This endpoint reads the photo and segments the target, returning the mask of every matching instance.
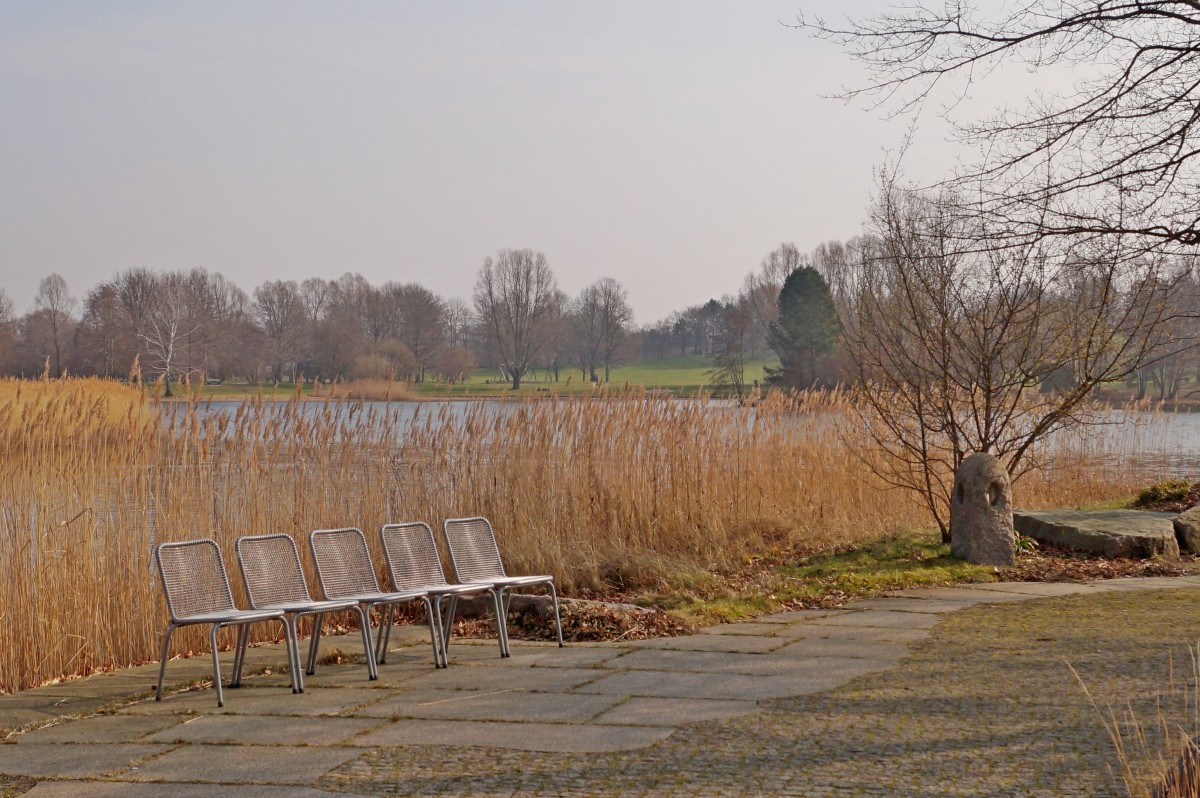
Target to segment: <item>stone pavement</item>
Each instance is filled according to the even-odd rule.
[[[1132,685],[1130,668],[1152,682],[1165,672],[1144,638],[1115,640],[1100,654],[1100,633],[1086,631],[1087,618],[1133,611],[1118,597],[1125,592],[1184,588],[1200,592],[1200,577],[1119,580],[1087,584],[1007,583],[907,591],[830,610],[783,612],[682,637],[598,644],[549,645],[517,641],[512,658],[500,660],[494,641],[453,641],[450,669],[433,670],[425,628],[398,629],[378,682],[367,682],[362,664],[321,665],[301,696],[290,694],[280,646],[255,647],[247,660],[251,677],[217,709],[212,689],[183,690],[156,701],[136,698],[153,690],[156,664],[0,697],[0,727],[30,726],[0,748],[0,796],[277,796],[453,794],[480,795],[548,794],[1033,795],[1091,794],[1113,787],[1104,769],[1104,730],[1060,662],[1043,660],[1050,641],[1075,635],[1071,654],[1100,685],[1105,663],[1124,662],[1111,682]],[[207,656],[168,663],[169,682],[201,681],[211,673]],[[1037,598],[1052,612],[1039,622],[993,608]],[[321,651],[358,651],[355,639],[329,637]],[[1196,640],[1200,626],[1178,628],[1179,640]],[[1015,701],[1032,685],[1033,701]],[[1079,616],[1063,631],[1057,619]]]

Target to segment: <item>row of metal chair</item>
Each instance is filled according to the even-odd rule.
[[[210,539],[162,543],[156,548],[156,559],[171,619],[164,638],[155,700],[160,700],[171,635],[180,626],[209,624],[214,683],[218,706],[223,706],[223,691],[217,652],[217,631],[225,626],[238,628],[230,687],[240,685],[250,624],[278,620],[284,627],[293,693],[304,692],[304,674],[314,674],[324,615],[347,610],[358,614],[369,679],[378,678],[377,664],[384,664],[396,605],[417,600],[424,605],[429,625],[435,668],[448,666],[448,647],[459,598],[490,595],[502,658],[510,656],[507,617],[512,592],[531,587],[546,586],[552,599],[559,647],[563,645],[558,599],[551,575],[509,576],[505,571],[491,524],[483,517],[446,520],[442,529],[456,579],[452,584],[446,579],[432,528],[421,521],[386,525],[379,530],[393,590],[381,590],[363,531],[356,528],[314,530],[308,539],[324,600],[312,599],[294,539],[286,534],[241,537],[236,544],[237,558],[251,609],[236,608],[219,545]],[[300,665],[296,620],[304,616],[315,616],[306,664]],[[379,605],[383,617],[373,646],[370,631],[370,610]]]

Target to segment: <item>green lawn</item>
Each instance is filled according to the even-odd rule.
[[[721,392],[721,386],[713,386],[709,373],[713,368],[712,358],[705,356],[687,356],[642,361],[617,367],[612,370],[609,386],[615,388],[630,386],[669,390],[676,395],[690,395],[700,390]],[[511,390],[497,370],[478,369],[472,372],[464,385],[449,386],[433,384],[414,385],[414,390],[421,395],[485,395],[501,393],[511,395]],[[560,369],[558,382],[553,382],[553,376],[540,369],[526,376],[520,393],[543,393],[548,390],[561,394],[590,394],[597,389],[588,382],[577,368]],[[761,357],[747,361],[744,380],[748,384],[763,380],[765,366],[778,366],[778,359]]]
[[[668,390],[674,395],[691,395],[701,390],[719,394],[727,392],[727,388],[713,385],[709,373],[713,368],[712,358],[705,356],[686,356],[642,361],[613,368],[609,389],[619,389],[626,386]],[[421,397],[514,395],[509,385],[496,370],[476,369],[469,374],[465,383],[450,386],[433,381],[411,385],[411,391]],[[580,395],[590,394],[604,387],[591,385],[576,368],[560,369],[557,383],[546,371],[539,369],[527,375],[519,393],[533,395],[549,393]],[[213,399],[236,399],[261,393],[283,397],[291,396],[295,391],[295,384],[285,383],[278,386],[237,383],[199,386],[200,396]],[[747,361],[744,378],[747,385],[763,381],[765,367],[778,365],[778,359],[761,357]],[[306,395],[312,394],[312,385],[305,385],[302,392]]]

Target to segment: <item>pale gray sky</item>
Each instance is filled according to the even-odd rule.
[[[21,311],[30,308],[39,278],[57,271],[80,298],[96,283],[131,265],[170,269],[199,266],[227,275],[249,293],[262,280],[361,273],[371,281],[416,281],[447,297],[469,297],[481,261],[501,248],[529,247],[545,252],[563,290],[571,294],[604,275],[627,285],[639,324],[738,289],[744,275],[783,240],[804,248],[858,233],[872,189],[872,171],[898,143],[906,124],[820,97],[855,79],[851,64],[839,50],[786,26],[801,11],[830,15],[881,10],[885,1],[789,0],[542,2],[73,2],[0,0],[0,283]]]

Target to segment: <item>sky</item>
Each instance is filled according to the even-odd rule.
[[[839,49],[790,27],[799,12],[830,16],[879,12],[883,0],[615,0],[611,2],[396,0],[385,2],[86,2],[0,0],[0,283],[21,313],[31,308],[40,278],[57,271],[77,297],[123,268],[204,269],[226,275],[249,293],[262,281],[360,273],[372,282],[417,282],[447,298],[469,299],[482,260],[506,247],[543,251],[562,289],[571,296],[603,276],[626,286],[639,325],[738,290],[745,275],[783,241],[804,249],[859,234],[874,187],[873,173],[899,144],[908,122],[825,97],[861,76]],[[925,137],[916,169],[940,170],[937,139]]]

